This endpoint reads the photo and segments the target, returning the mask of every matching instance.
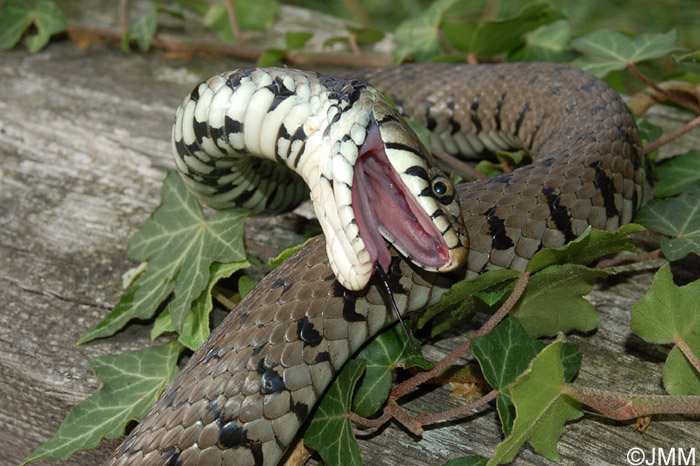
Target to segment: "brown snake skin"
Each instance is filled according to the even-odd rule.
[[[509,173],[457,187],[471,241],[466,275],[472,276],[489,269],[508,268],[523,269],[531,256],[542,247],[557,247],[577,237],[589,225],[599,229],[615,229],[632,218],[642,198],[644,171],[640,140],[632,117],[618,95],[601,80],[570,67],[551,64],[456,65],[410,66],[372,71],[366,78],[378,88],[387,88],[401,110],[434,131],[433,144],[452,152],[506,145],[525,148],[537,158],[534,163]],[[271,273],[230,314],[192,358],[150,412],[116,451],[109,465],[272,465],[278,462],[321,395],[345,362],[366,340],[395,319],[375,284],[361,292],[348,292],[336,283],[327,261],[323,238],[317,238]],[[461,274],[439,275],[417,270],[399,257],[394,257],[388,279],[400,312],[415,311],[435,302]]]

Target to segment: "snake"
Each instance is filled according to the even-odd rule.
[[[642,202],[645,182],[644,158],[635,121],[619,95],[601,79],[565,64],[529,63],[462,65],[433,63],[370,69],[357,78],[343,79],[283,68],[248,68],[216,76],[194,88],[177,111],[172,138],[176,164],[185,183],[200,200],[218,209],[238,204],[257,212],[278,212],[292,207],[309,193],[325,234],[312,240],[264,278],[212,332],[151,409],[106,462],[111,465],[278,465],[328,386],[346,362],[370,337],[400,318],[389,310],[387,288],[401,317],[436,303],[454,282],[496,269],[524,270],[530,258],[542,248],[557,247],[575,239],[589,227],[612,231],[631,220]],[[402,114],[431,130],[431,147],[467,157],[482,156],[513,148],[525,149],[533,157],[533,163],[499,175],[453,186],[408,126]]]

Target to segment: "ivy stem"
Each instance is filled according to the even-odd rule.
[[[692,120],[682,127],[666,135],[651,143],[644,147],[644,154],[650,153],[662,146],[679,137],[692,129],[700,126],[700,115]]]
[[[475,337],[482,336],[490,332],[511,310],[523,294],[529,280],[530,272],[523,272],[519,274],[519,279],[512,293],[498,311],[492,315],[486,323],[474,333],[472,337],[468,339],[461,345],[441,360],[430,370],[418,374],[393,388],[390,394],[390,399],[398,399],[410,390],[432,378],[441,372],[454,362],[471,348],[471,340]]]
[[[486,176],[478,171],[470,165],[462,161],[448,153],[431,145],[431,151],[434,156],[443,161],[451,165],[454,169],[467,175],[474,179],[479,179],[486,178]]]
[[[127,30],[129,25],[128,16],[128,8],[129,0],[120,0],[120,7],[119,11],[120,25],[122,36]]]
[[[603,268],[616,267],[629,264],[637,263],[645,261],[663,257],[663,253],[661,249],[658,249],[642,255],[627,258],[617,259],[612,259],[600,261],[596,266],[596,268]]]
[[[243,42],[244,40],[237,22],[237,20],[235,12],[235,8],[233,0],[226,0],[226,4],[228,15],[229,22],[234,36],[237,42]]]
[[[563,384],[562,393],[568,395],[598,411],[608,417],[617,420],[626,420],[648,416],[655,414],[700,414],[700,396],[643,395],[634,395],[597,389],[573,384]]]
[[[417,420],[421,425],[426,425],[462,415],[467,413],[488,403],[497,398],[499,394],[499,390],[492,390],[486,395],[475,401],[451,410],[446,411],[432,415],[418,417]]]
[[[674,337],[673,342],[677,345],[681,352],[685,355],[688,360],[699,373],[700,371],[700,361],[697,356],[682,338]]]
[[[632,61],[628,61],[626,64],[629,71],[636,77],[646,85],[650,87],[660,94],[667,98],[687,107],[696,113],[700,113],[700,106],[694,102],[672,93],[660,87],[650,80],[639,71]]]

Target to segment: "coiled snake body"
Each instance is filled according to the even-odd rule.
[[[323,232],[341,237],[339,249],[324,246],[324,237],[316,239],[267,276],[215,330],[144,419],[117,450],[108,465],[157,465],[277,464],[321,394],[348,358],[370,337],[397,318],[386,309],[385,296],[370,280],[372,264],[381,264],[400,313],[408,313],[436,302],[455,280],[499,268],[523,269],[531,256],[542,247],[557,247],[577,237],[588,226],[610,230],[630,221],[642,198],[644,172],[640,141],[633,118],[617,94],[603,82],[576,69],[554,64],[517,64],[462,66],[435,64],[378,69],[364,76],[372,85],[387,90],[401,111],[432,130],[431,144],[450,153],[475,154],[509,148],[525,148],[536,157],[532,164],[502,175],[457,186],[462,216],[455,212],[448,181],[430,166],[421,170],[418,158],[394,166],[400,177],[430,203],[420,206],[435,223],[428,225],[407,201],[396,201],[415,216],[409,224],[424,229],[412,241],[428,241],[441,258],[433,263],[407,239],[396,246],[410,261],[395,252],[384,253],[371,233],[367,244],[352,243],[360,219],[344,223],[349,216],[317,207],[318,216],[336,217]],[[291,70],[245,70],[216,78],[197,88],[189,99],[215,101],[237,95],[240,83],[253,83],[248,92],[268,101],[260,107],[243,105],[246,115],[198,114],[198,105],[183,103],[174,130],[176,159],[190,187],[203,199],[220,207],[234,199],[258,210],[285,208],[285,199],[298,200],[305,190],[295,187],[282,193],[284,186],[296,186],[297,179],[271,166],[246,168],[265,171],[280,183],[254,190],[231,174],[231,152],[257,152],[297,169],[318,201],[332,195],[356,206],[360,202],[343,167],[361,158],[365,147],[380,144],[422,157],[423,149],[392,110],[360,81],[340,81]],[[297,124],[298,137],[288,134],[289,125],[304,118],[288,108],[284,125],[274,111],[299,92],[308,96],[310,122]],[[372,249],[350,275],[347,264],[327,257]],[[371,155],[363,170],[385,172],[383,162]],[[306,159],[320,164],[317,187],[304,164]],[[465,268],[448,275],[423,270],[452,270],[468,249]],[[379,231],[390,240],[410,234],[403,230],[393,234],[380,222]],[[325,136],[334,141],[327,155],[315,152],[328,145],[313,139]],[[227,187],[218,181],[224,176],[234,183]]]

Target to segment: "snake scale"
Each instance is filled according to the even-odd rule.
[[[449,153],[472,155],[509,148],[524,148],[535,157],[534,163],[502,175],[456,186],[455,190],[438,172],[421,171],[411,162],[399,167],[432,203],[426,210],[433,218],[444,217],[438,228],[444,243],[432,236],[433,248],[457,251],[457,262],[465,262],[458,249],[468,251],[464,268],[443,275],[421,268],[422,257],[407,259],[393,249],[386,253],[377,250],[371,259],[381,265],[399,311],[403,314],[434,304],[455,280],[500,268],[523,269],[531,256],[543,247],[557,247],[577,237],[588,226],[611,230],[631,220],[641,201],[645,175],[640,141],[633,118],[618,95],[600,79],[564,65],[519,63],[492,65],[413,65],[368,71],[362,78],[390,95],[400,111],[432,130],[431,144]],[[316,238],[272,272],[235,308],[191,359],[145,418],[114,453],[109,465],[277,465],[323,392],[345,362],[367,339],[397,319],[387,306],[387,297],[365,269],[339,283],[329,260],[324,237]],[[229,144],[279,155],[278,162],[302,165],[314,137],[308,123],[298,139],[274,123],[275,135],[265,131],[265,122],[246,134],[238,120],[213,113],[199,117],[184,104],[174,131],[176,159],[188,185],[217,206],[236,199],[257,210],[280,210],[305,195],[297,176],[256,161],[255,169],[289,188],[283,193],[270,184],[259,192],[216,185],[216,176],[230,176],[230,162],[217,164],[218,159],[184,159],[182,144],[214,145],[217,156],[229,150],[218,142],[227,133]],[[328,102],[309,107],[326,110],[315,127],[330,136],[342,120],[347,136],[335,135],[339,145],[352,139],[352,147],[339,150],[357,158],[357,148],[376,144],[379,135],[386,146],[418,154],[422,146],[406,147],[410,132],[381,99],[361,97],[368,88],[361,80],[341,81],[304,72],[303,76]],[[230,98],[241,82],[257,82],[267,105],[248,109],[257,117],[242,116],[249,130],[252,121],[263,121],[294,95],[293,85],[304,93],[295,70],[248,70],[216,77],[194,90],[189,99],[216,99],[220,88]],[[357,110],[361,106],[391,130],[369,124]],[[449,251],[430,269],[439,270],[448,260]],[[461,217],[452,211],[452,200],[461,202]],[[205,169],[204,177],[191,167]]]

